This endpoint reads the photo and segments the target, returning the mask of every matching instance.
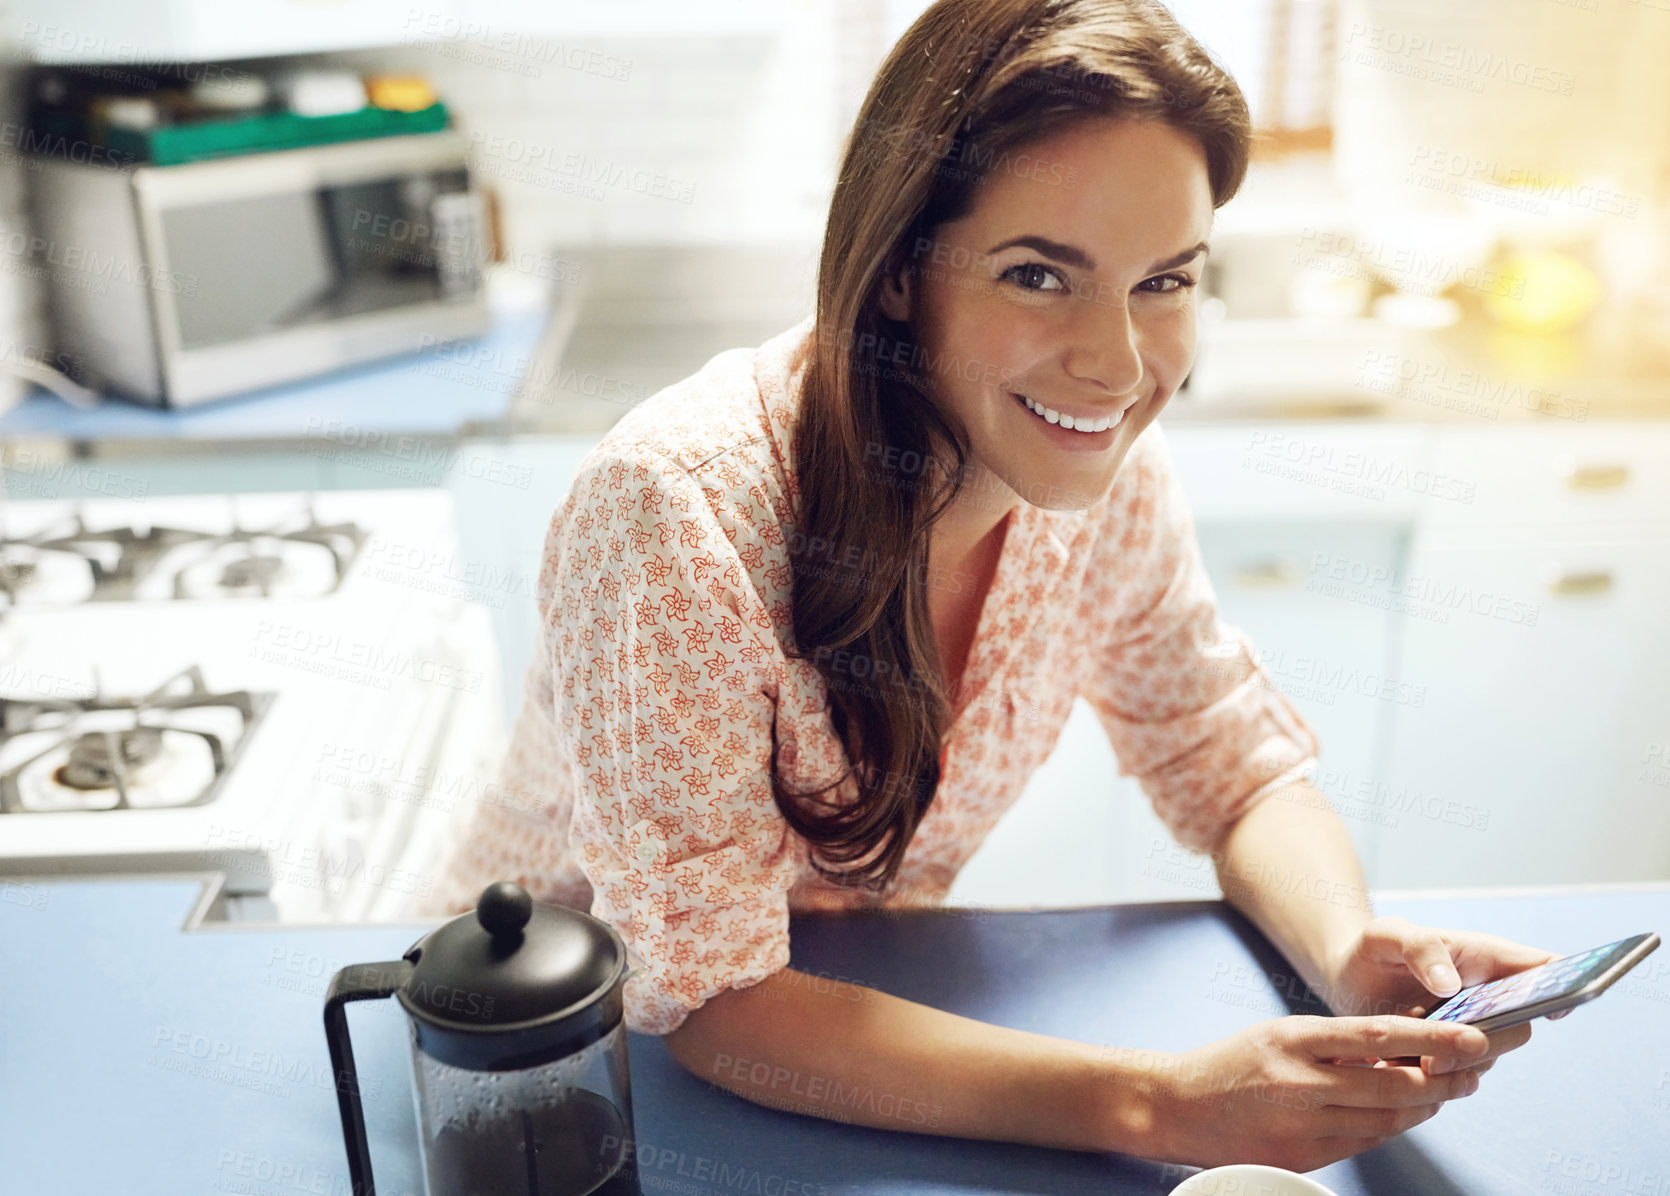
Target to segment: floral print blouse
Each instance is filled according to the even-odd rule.
[[[847,768],[847,756],[829,720],[826,681],[810,661],[789,660],[791,562],[853,568],[851,553],[813,544],[793,527],[791,427],[799,390],[792,352],[814,332],[811,317],[756,348],[733,348],[635,407],[592,449],[548,528],[538,586],[540,638],[493,799],[474,810],[436,888],[429,912],[467,911],[488,882],[515,879],[537,899],[585,909],[621,933],[635,968],[623,993],[629,1029],[664,1035],[716,993],[756,983],[789,964],[789,911],[940,905],[957,875],[1052,751],[1076,696],[1095,709],[1124,774],[1136,777],[1164,823],[1183,845],[1207,847],[1257,800],[1315,767],[1316,737],[1267,677],[1245,635],[1220,622],[1161,428],[1153,423],[1135,440],[1108,496],[1085,511],[1051,511],[1022,502],[1008,516],[998,565],[978,620],[937,790],[892,885],[881,898],[821,879],[775,804],[769,780],[771,761],[795,791],[816,787]],[[905,693],[855,659],[832,658],[839,682],[886,701]],[[851,777],[831,796],[854,799]]]

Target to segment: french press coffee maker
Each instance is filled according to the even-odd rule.
[[[363,1111],[345,1013],[347,1002],[395,996],[409,1017],[424,1179],[428,1196],[642,1196],[636,1175],[622,991],[628,974],[625,944],[613,928],[580,910],[534,902],[522,886],[500,881],[483,891],[475,911],[455,917],[424,936],[398,961],[352,965],[334,975],[324,1009],[325,1031],[333,1065],[354,1196],[375,1196]]]

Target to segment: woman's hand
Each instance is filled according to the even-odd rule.
[[[1355,939],[1343,945],[1330,962],[1329,990],[1322,994],[1334,1012],[1349,1015],[1391,1013],[1421,1016],[1445,999],[1467,986],[1493,980],[1559,958],[1556,954],[1487,934],[1420,927],[1399,916],[1389,915],[1370,920]]]
[[[1420,927],[1399,916],[1381,916],[1366,924],[1356,939],[1346,944],[1331,963],[1325,998],[1330,1008],[1343,1015],[1394,1014],[1421,1017],[1462,988],[1509,975],[1560,957],[1553,953],[1519,944],[1490,934]],[[1529,1038],[1529,1027],[1493,1032],[1488,1059],[1521,1045]],[[1426,1059],[1424,1064],[1437,1075],[1455,1066],[1453,1058]]]
[[[1435,1115],[1443,1102],[1475,1092],[1491,1046],[1485,1034],[1466,1025],[1393,1016],[1355,1017],[1292,1016],[1256,1024],[1232,1036],[1174,1058],[1164,1070],[1155,1111],[1162,1126],[1161,1159],[1203,1166],[1252,1161],[1305,1172],[1367,1150]],[[1446,1055],[1463,1060],[1462,1068],[1443,1075],[1430,1074],[1417,1067],[1385,1063],[1368,1066],[1338,1060],[1377,1059]]]

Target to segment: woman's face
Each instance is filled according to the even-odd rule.
[[[1196,140],[1166,123],[1092,116],[998,160],[968,213],[910,247],[912,268],[884,284],[880,302],[886,316],[909,323],[916,346],[913,362],[933,378],[933,401],[964,424],[971,440],[973,489],[984,483],[1048,509],[1081,509],[1105,497],[1134,439],[1159,413],[1191,368],[1195,344],[1195,299],[1213,214],[1205,153]]]

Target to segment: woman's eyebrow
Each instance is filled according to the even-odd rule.
[[[1206,241],[1202,241],[1162,262],[1157,263],[1150,268],[1150,273],[1171,269],[1186,264],[1197,256],[1210,254],[1210,246]]]
[[[1037,235],[1023,235],[1002,242],[988,250],[988,254],[995,254],[1004,249],[1017,246],[1031,248],[1073,267],[1093,272],[1096,268],[1093,260],[1081,249]],[[1148,274],[1181,266],[1199,255],[1210,253],[1210,246],[1205,240],[1151,266]]]

